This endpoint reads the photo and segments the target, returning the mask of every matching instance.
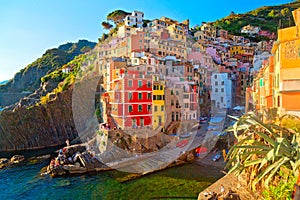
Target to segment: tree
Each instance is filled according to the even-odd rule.
[[[235,15],[234,11],[231,11],[230,13],[230,17],[231,16]]]
[[[108,21],[112,21],[116,24],[114,25],[117,25],[123,21],[123,20],[126,16],[127,15],[131,13],[128,13],[122,10],[116,10],[112,12],[107,15],[107,19]]]
[[[253,10],[252,13],[253,16],[258,16],[259,12],[257,9],[255,10]]]
[[[108,22],[103,21],[101,24],[104,29],[108,30],[112,28],[113,26]]]
[[[282,15],[282,16],[286,16],[290,15],[290,10],[287,8],[285,8],[280,11]]]
[[[268,16],[274,18],[276,15],[274,10],[271,10],[268,14]]]

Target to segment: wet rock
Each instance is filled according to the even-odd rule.
[[[15,163],[19,163],[24,161],[25,159],[26,158],[22,155],[14,155],[10,160],[10,162]]]
[[[9,159],[5,158],[0,158],[0,169],[2,169],[10,165],[11,165],[11,163]]]
[[[46,160],[50,158],[52,156],[49,154],[40,156],[34,157],[32,157],[27,160],[30,162],[36,162]]]
[[[9,159],[5,158],[0,158],[0,163],[1,165],[9,163]]]

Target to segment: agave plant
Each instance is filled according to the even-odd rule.
[[[231,127],[230,127],[225,131],[233,131],[233,132],[238,142],[230,149],[226,159],[228,162],[226,167],[229,169],[229,173],[233,172],[239,174],[245,172],[248,177],[248,184],[254,192],[258,188],[266,187],[275,180],[275,177],[278,176],[280,169],[284,167],[290,169],[297,177],[298,173],[298,169],[300,165],[300,150],[299,146],[300,138],[299,131],[296,131],[288,127],[283,126],[282,119],[292,119],[300,124],[300,121],[298,117],[285,116],[281,118],[273,118],[273,120],[265,120],[269,122],[264,123],[261,116],[259,117],[253,113],[248,113],[237,119],[236,117],[237,122]]]

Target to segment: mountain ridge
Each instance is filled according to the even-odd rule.
[[[278,28],[283,28],[294,25],[292,19],[292,11],[300,7],[300,1],[296,1],[294,2],[272,6],[263,6],[253,10],[247,12],[242,14],[235,14],[233,11],[230,15],[211,23],[220,29],[224,29],[228,31],[232,34],[240,34],[240,29],[244,26],[249,24],[253,26],[260,26],[264,30],[272,32],[276,32]]]
[[[59,47],[46,50],[41,57],[37,59],[33,62],[25,67],[15,74],[14,78],[13,78],[3,85],[0,85],[0,93],[14,93],[18,94],[23,92],[32,93],[40,87],[42,77],[52,72],[66,64],[71,61],[77,56],[85,53],[89,51],[95,47],[96,43],[85,40],[80,40],[75,43],[68,43],[60,45]],[[4,97],[0,99],[0,106],[7,106],[16,102],[21,99],[19,95],[10,97],[10,100]],[[25,95],[21,95],[22,98]]]

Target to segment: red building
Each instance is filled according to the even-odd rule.
[[[115,71],[115,73],[119,73],[119,77],[112,80],[114,86],[110,92],[111,115],[118,124],[119,127],[126,128],[135,128],[139,127],[152,126],[152,88],[152,79],[150,76],[146,76],[146,72],[139,71],[133,70],[128,69],[123,71]]]

